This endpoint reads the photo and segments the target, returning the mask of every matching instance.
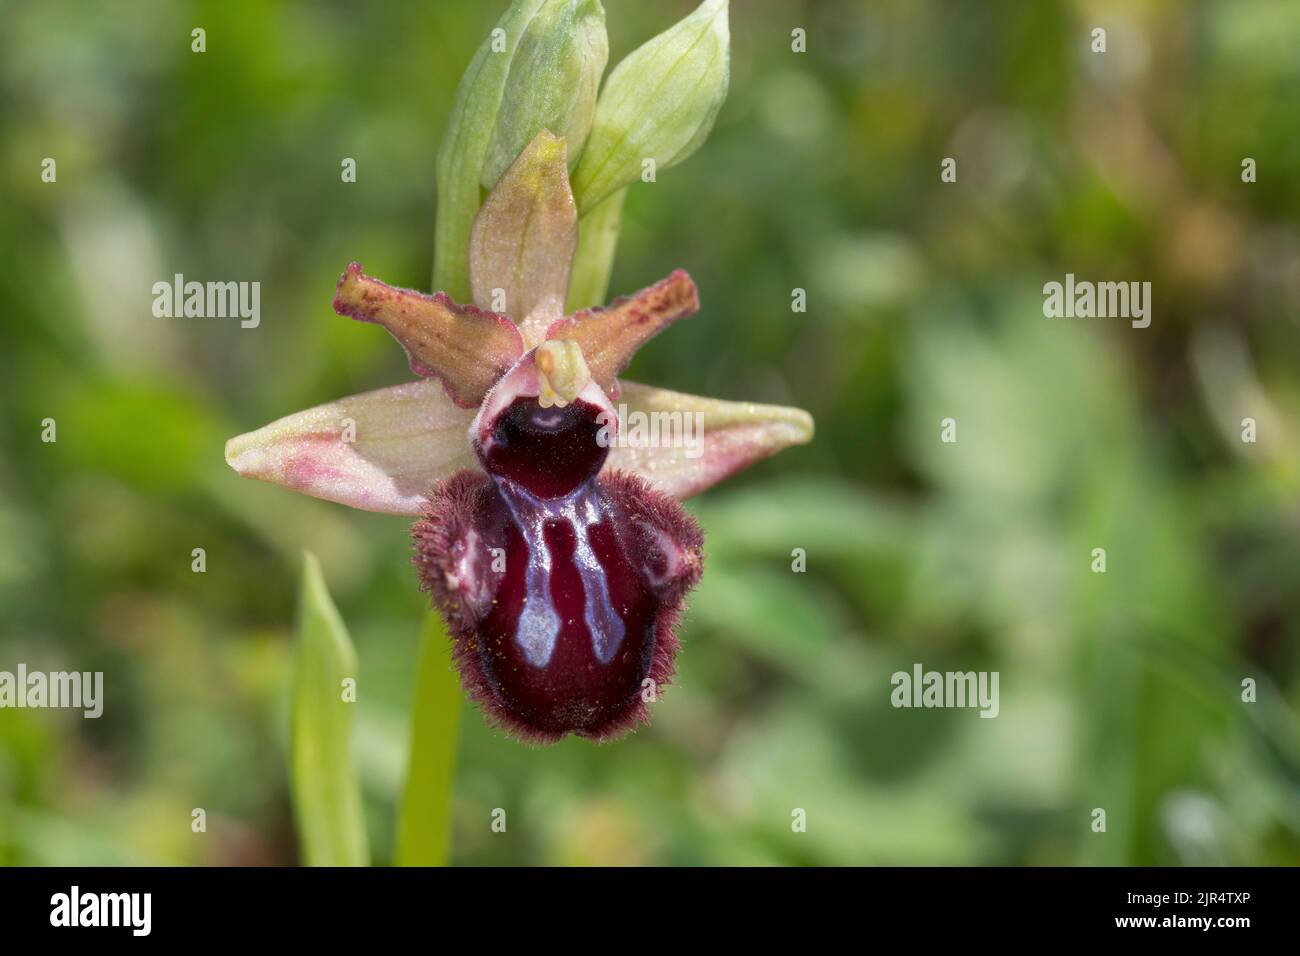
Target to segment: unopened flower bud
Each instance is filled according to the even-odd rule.
[[[599,0],[548,0],[528,25],[514,53],[493,133],[480,178],[481,185],[489,190],[543,127],[566,141],[571,163],[578,159],[593,124],[598,87],[609,56],[604,12]]]
[[[587,212],[613,193],[640,178],[648,159],[660,171],[684,160],[700,146],[710,131],[727,92],[729,76],[728,0],[705,0],[693,13],[631,53],[613,69],[597,103],[595,123],[573,178],[573,190],[581,213]]]
[[[470,229],[480,205],[481,189],[491,187],[541,129],[549,129],[569,143],[570,155],[575,159],[592,126],[596,93],[609,54],[603,10],[599,0],[515,0],[474,56],[458,88],[437,161],[438,209],[435,258],[435,285],[461,301],[469,298],[468,251]]]

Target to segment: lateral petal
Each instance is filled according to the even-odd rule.
[[[686,271],[678,269],[664,279],[632,295],[616,299],[608,307],[588,309],[557,320],[547,330],[547,339],[571,339],[579,343],[592,376],[613,398],[618,396],[617,376],[643,344],[671,323],[695,313],[699,307],[698,291]]]
[[[504,316],[472,306],[459,306],[443,292],[431,295],[394,287],[363,274],[360,264],[350,263],[339,282],[333,304],[336,313],[383,326],[405,348],[412,371],[418,375],[440,379],[453,401],[464,408],[474,408],[500,376],[509,369],[524,351],[519,330]]]

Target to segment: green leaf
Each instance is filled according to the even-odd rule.
[[[409,768],[399,816],[395,859],[399,866],[446,866],[449,855],[452,804],[461,694],[450,656],[450,644],[443,621],[435,612],[429,612],[425,621],[414,705]]]
[[[595,121],[584,152],[573,176],[573,191],[583,216],[612,194],[642,177],[644,161],[653,160],[657,172],[687,159],[706,139],[728,90],[729,75],[728,0],[705,0],[693,13],[629,54],[611,73],[597,103]]]
[[[359,783],[352,748],[353,703],[345,700],[343,680],[357,678],[356,655],[343,623],[329,595],[315,555],[305,551],[299,610],[291,708],[291,787],[302,861],[311,866],[367,866],[368,850]]]

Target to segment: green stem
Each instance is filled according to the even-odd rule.
[[[450,643],[442,618],[432,610],[425,616],[412,719],[408,773],[399,813],[395,861],[398,866],[444,866],[450,858],[451,819],[461,695],[450,655]]]
[[[435,250],[432,288],[436,291],[444,291],[458,302],[469,303],[472,299],[468,268],[470,230],[480,207],[478,182],[464,178],[459,182],[441,176],[435,230]]]
[[[566,311],[570,313],[583,309],[604,304],[608,288],[620,230],[622,211],[627,187],[612,194],[589,211],[579,222],[579,239],[571,275]]]

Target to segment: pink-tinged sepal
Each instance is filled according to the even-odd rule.
[[[290,415],[255,431],[228,440],[225,450],[226,462],[242,476],[278,484],[309,495],[371,511],[405,515],[420,514],[427,493],[441,481],[462,470],[479,468],[466,436],[475,411],[455,406],[437,381],[423,380],[353,396]]]
[[[618,414],[629,423],[612,448],[605,468],[638,474],[656,488],[680,500],[707,489],[732,474],[787,447],[810,442],[814,429],[812,417],[801,409],[756,403],[723,401],[623,381]],[[660,423],[657,430],[641,427],[643,423]]]
[[[623,371],[641,346],[673,322],[696,313],[699,307],[697,288],[686,272],[679,269],[661,281],[632,295],[616,299],[608,307],[585,310],[556,320],[547,330],[546,338],[575,340],[580,345],[592,377],[614,400],[620,396],[617,375]]]
[[[404,347],[413,373],[439,379],[454,402],[461,407],[475,408],[494,383],[515,363],[524,350],[522,338],[516,326],[506,316],[472,306],[460,306],[444,293],[428,295],[412,290],[397,288],[363,274],[360,264],[350,263],[338,284],[332,308],[339,314],[383,326]]]

